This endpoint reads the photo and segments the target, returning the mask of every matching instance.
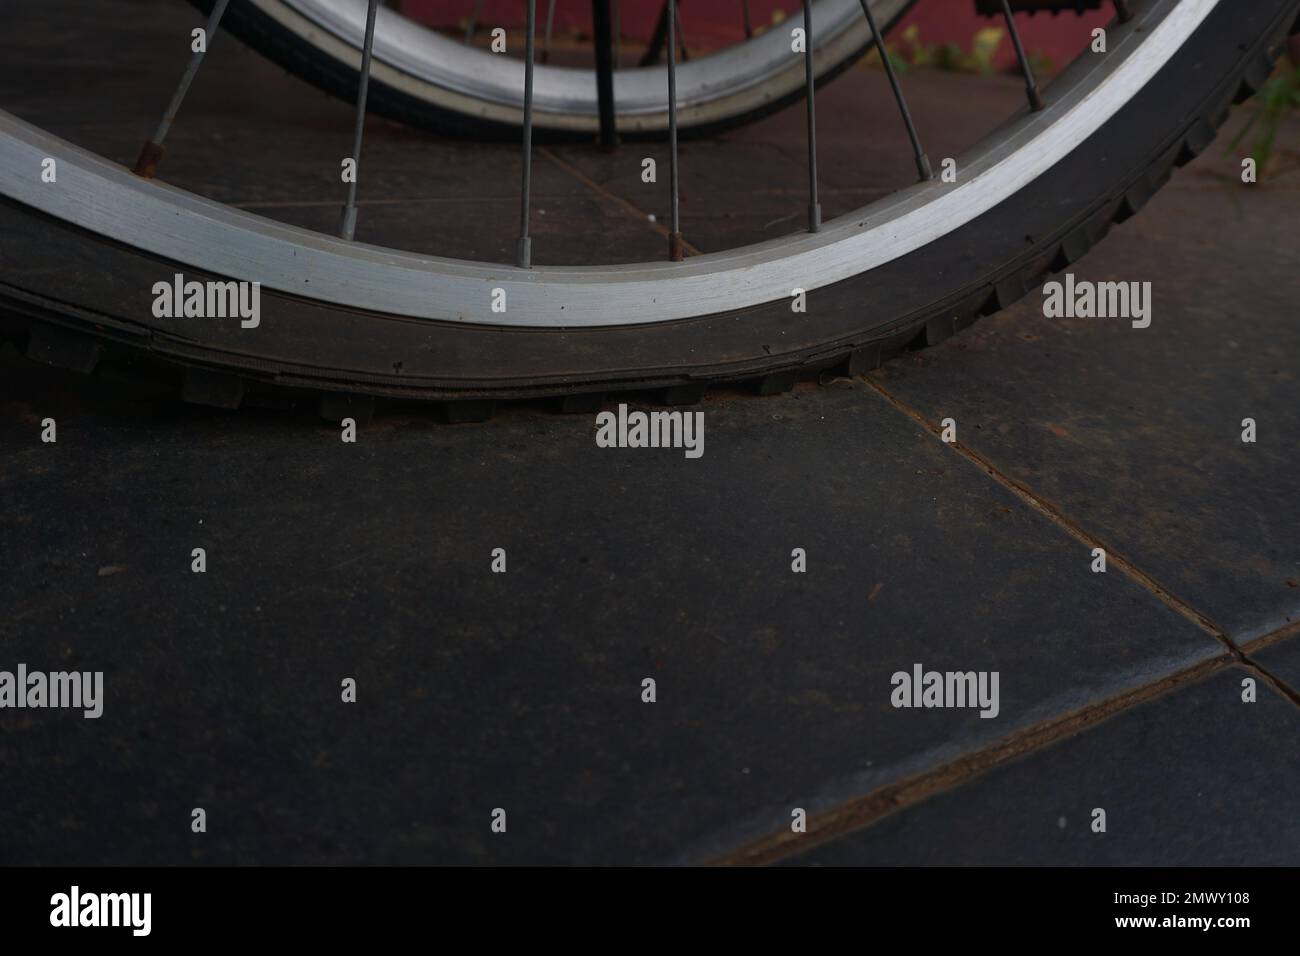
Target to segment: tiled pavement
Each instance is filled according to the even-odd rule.
[[[1042,317],[1033,298],[932,350],[907,356],[865,379],[804,386],[784,396],[709,395],[705,457],[597,450],[590,420],[521,406],[484,425],[442,426],[417,409],[382,412],[352,447],[307,415],[209,412],[4,358],[0,370],[1,667],[105,670],[105,716],[5,711],[0,718],[0,863],[292,862],[1291,863],[1300,863],[1296,689],[1300,688],[1300,480],[1297,476],[1296,176],[1248,190],[1228,179],[1236,160],[1214,148],[1075,268],[1081,278],[1152,279],[1157,303],[1151,329]],[[180,185],[290,221],[327,227],[338,213],[332,171],[318,162],[346,144],[348,111],[229,43],[217,44],[174,139],[166,176]],[[373,121],[360,238],[474,258],[509,258],[516,156],[510,148],[448,143]],[[18,51],[0,67],[7,108],[116,159],[130,160],[174,69],[113,48],[78,60],[78,98],[55,82],[50,48],[84,49],[89,22],[7,10]],[[797,111],[684,151],[686,236],[704,249],[788,232],[802,165]],[[656,257],[663,238],[642,216],[658,210],[635,174],[644,146],[609,155],[558,146],[538,168],[539,261]],[[828,215],[907,181],[907,150],[854,137],[889,112],[881,74],[856,69],[819,96],[819,110],[847,118],[822,137]],[[907,79],[923,134],[941,156],[977,138],[974,104],[1010,110],[1017,83],[913,72]],[[1000,672],[1000,713],[892,708],[890,675],[923,667]],[[194,17],[182,4],[118,0],[159,39]],[[943,446],[932,430],[947,415],[958,421],[958,446]],[[37,441],[43,417],[58,419],[58,445]],[[209,572],[189,573],[190,548],[207,548]],[[339,680],[357,678],[359,702],[339,703]],[[790,834],[793,807],[809,811],[809,834]],[[489,833],[493,807],[508,809],[508,834]],[[508,551],[507,575],[488,572],[493,547]],[[208,810],[208,833],[189,832],[193,806]],[[1257,419],[1259,442],[1240,443],[1241,418]],[[793,547],[808,550],[808,573],[789,572]],[[1092,547],[1108,550],[1108,573],[1090,572]],[[643,678],[656,679],[658,702],[641,703]],[[1093,809],[1106,810],[1106,832],[1092,832]]]
[[[1295,865],[1300,838],[1300,818],[1292,801],[1267,799],[1277,786],[1300,778],[1300,714],[1293,702],[1260,687],[1256,704],[1242,703],[1243,682],[1257,677],[1252,670],[1233,666],[1115,716],[1094,729],[1059,742],[840,839],[795,856],[790,863],[817,865],[1165,865]]]

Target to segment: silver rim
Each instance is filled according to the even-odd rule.
[[[924,183],[826,224],[821,231],[677,262],[595,267],[517,267],[429,257],[348,242],[263,219],[137,176],[5,114],[0,114],[0,194],[102,236],[194,268],[327,303],[413,318],[497,326],[572,328],[641,325],[720,313],[787,299],[795,288],[814,291],[896,259],[968,223],[1050,168],[1106,122],[1152,79],[1222,0],[1159,0],[1128,24],[1112,31],[1106,57],[1082,57],[1053,84],[1050,107],[1015,120],[959,163],[959,184]],[[59,159],[59,190],[43,185],[38,174],[45,156]],[[506,293],[508,313],[494,314],[490,305],[496,289]]]
[[[442,108],[511,125],[521,124],[524,65],[521,60],[489,53],[422,27],[390,9],[378,10],[371,77],[376,81]],[[683,127],[706,125],[744,114],[803,89],[804,75],[801,61],[791,56],[789,30],[804,23],[802,12],[792,14],[782,25],[743,43],[677,66],[678,122]],[[365,0],[250,0],[261,11],[351,69],[360,69],[366,14]],[[598,127],[595,78],[591,70],[538,64],[534,76],[534,121],[538,128],[594,132]],[[814,6],[817,31],[814,49],[819,77],[869,46],[872,39],[857,0],[816,0]],[[614,81],[620,131],[663,131],[668,125],[665,70],[662,66],[619,70]],[[881,22],[890,23],[910,5],[910,0],[874,0],[872,6]]]

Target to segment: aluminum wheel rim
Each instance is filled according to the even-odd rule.
[[[408,318],[501,327],[568,328],[645,325],[727,312],[787,299],[797,287],[809,293],[896,259],[966,224],[1054,165],[1128,102],[1163,67],[1222,0],[1156,0],[1130,22],[1111,31],[1109,55],[1078,60],[1054,82],[1048,108],[1017,118],[958,162],[964,178],[958,185],[920,184],[827,223],[822,231],[690,258],[686,262],[587,267],[538,266],[530,269],[418,255],[342,240],[264,219],[135,175],[0,112],[0,194],[112,240],[197,269],[322,302]],[[32,173],[46,156],[59,159],[60,189],[52,190]],[[491,305],[497,289],[506,293],[508,313],[494,314]]]
[[[523,62],[476,48],[422,26],[383,7],[377,17],[372,77],[378,82],[451,110],[516,125],[522,115]],[[737,45],[677,65],[679,123],[685,127],[724,121],[803,88],[803,67],[791,54],[789,30],[804,23],[801,11],[790,14],[779,29],[771,29]],[[300,36],[311,35],[313,43],[352,69],[358,69],[365,24],[365,3],[354,0],[248,0],[257,8]],[[599,127],[595,80],[593,70],[538,64],[535,68],[534,109],[537,126],[557,130],[594,131]],[[814,0],[815,50],[819,77],[853,57],[872,43],[858,0]],[[660,131],[667,128],[667,100],[663,66],[618,70],[613,78],[620,128],[626,132]],[[892,23],[915,0],[873,0],[872,7],[883,24]]]

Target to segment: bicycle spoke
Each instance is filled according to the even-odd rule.
[[[371,68],[378,0],[369,0],[357,100],[352,155],[354,165],[352,178],[348,185],[348,192],[339,233],[344,240],[354,239],[356,219],[356,199],[360,169],[361,152],[366,112],[366,104]]]
[[[661,10],[645,52],[639,62],[639,66],[644,67],[657,65],[667,36],[667,21],[669,6],[669,0],[664,0],[664,4]]]
[[[551,49],[554,20],[556,8],[556,0],[549,0],[545,29],[543,47],[541,54],[541,63],[548,63]]]
[[[752,24],[748,0],[740,0],[743,28],[746,39],[752,39],[754,34]]]
[[[680,50],[683,61],[687,59],[687,55],[681,23],[679,6],[675,3],[670,5],[669,0],[665,1],[646,49],[639,63],[641,67],[654,66],[658,64],[667,37],[670,32],[667,25],[671,5],[673,11],[674,31],[680,45]]]
[[[207,46],[213,39],[229,0],[217,0],[204,29],[204,40],[203,49],[194,51],[166,110],[152,138],[144,143],[133,170],[134,174],[147,179],[153,178],[165,152],[164,141],[206,53]]]
[[[685,35],[680,14],[680,7],[674,3],[673,16],[675,21],[677,38],[680,45],[680,55],[683,62],[686,62],[689,58]]]
[[[595,49],[599,128],[599,144],[602,149],[608,151],[615,148],[617,141],[613,84],[612,33],[610,0],[592,0],[593,20],[593,41]]]
[[[1033,72],[1023,47],[1008,0],[1000,0],[1004,16],[1026,83],[1026,91],[1031,108],[1036,111],[1042,109],[1044,105],[1038,90]]]
[[[669,257],[671,261],[678,262],[684,259],[683,243],[680,229],[677,120],[676,115],[676,0],[666,0],[668,68],[668,93],[671,209],[669,243]]]
[[[466,27],[465,36],[465,41],[468,42],[472,41],[483,6],[483,0],[476,0]]]
[[[517,247],[517,264],[523,268],[531,268],[531,239],[529,235],[529,222],[531,191],[532,142],[533,112],[532,108],[536,7],[536,0],[527,0],[527,30],[525,70],[523,144],[520,231]]]
[[[861,0],[861,5],[871,30],[876,48],[879,53],[901,114],[914,152],[915,161],[920,178],[924,181],[932,178],[932,170],[927,156],[921,144],[894,68],[870,5],[870,0]]]
[[[821,210],[818,198],[816,129],[815,114],[812,18],[811,14],[811,0],[803,0],[805,37],[805,67],[807,110],[809,187],[808,232],[818,232],[821,225]]]
[[[612,9],[614,52],[614,67],[616,71],[622,69],[622,64],[621,57],[622,47],[620,5],[620,0],[612,0]]]

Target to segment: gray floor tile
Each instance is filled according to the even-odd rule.
[[[1218,184],[1216,149],[1203,167],[1187,170],[1138,217],[1120,227],[1072,271],[1087,280],[1155,280],[1152,326],[1140,330],[1118,320],[1043,318],[1041,292],[941,345],[888,365],[876,375],[890,392],[934,421],[950,416],[958,422],[958,439],[1046,499],[1243,643],[1300,619],[1300,473],[1295,466],[1296,435],[1300,432],[1300,383],[1294,367],[1300,339],[1293,300],[1296,247],[1278,207],[1300,210],[1300,191],[1284,186],[1257,189]],[[1242,420],[1257,421],[1257,443],[1242,443]]]
[[[859,384],[804,389],[771,400],[721,398],[705,403],[705,457],[689,462],[680,452],[597,449],[591,417],[561,418],[525,411],[485,426],[449,427],[391,417],[378,419],[352,447],[331,428],[280,415],[198,413],[168,401],[136,409],[79,393],[77,380],[13,369],[4,409],[3,536],[8,545],[6,660],[107,671],[109,704],[98,722],[32,712],[0,738],[3,801],[31,823],[5,847],[9,860],[174,859],[285,859],[663,861],[705,857],[780,827],[791,806],[825,807],[1044,719],[1219,654],[1222,646],[1119,574],[1092,575],[1083,548]],[[1000,671],[1000,714],[892,708],[890,676],[913,666]],[[205,805],[217,826],[196,846],[186,828],[190,806]],[[514,808],[509,839],[492,839],[486,817],[494,806]],[[57,417],[59,444],[38,443],[39,420]],[[339,703],[340,679],[359,680],[360,703]],[[509,573],[488,573],[491,548],[507,548]],[[207,548],[207,574],[189,572],[191,548]],[[644,677],[657,679],[658,703],[639,702]],[[807,549],[808,573],[790,571],[792,548]]]
[[[1300,636],[1292,636],[1259,650],[1251,650],[1250,657],[1283,683],[1293,692],[1300,695]]]
[[[1213,866],[1300,865],[1300,751],[1294,744],[1300,729],[1300,709],[1260,682],[1256,703],[1242,702],[1244,669],[1234,667],[1127,711],[1092,729],[888,817],[873,826],[792,858],[789,863],[804,865],[1092,865]],[[1105,832],[1093,831],[1094,810],[1105,810]]]

